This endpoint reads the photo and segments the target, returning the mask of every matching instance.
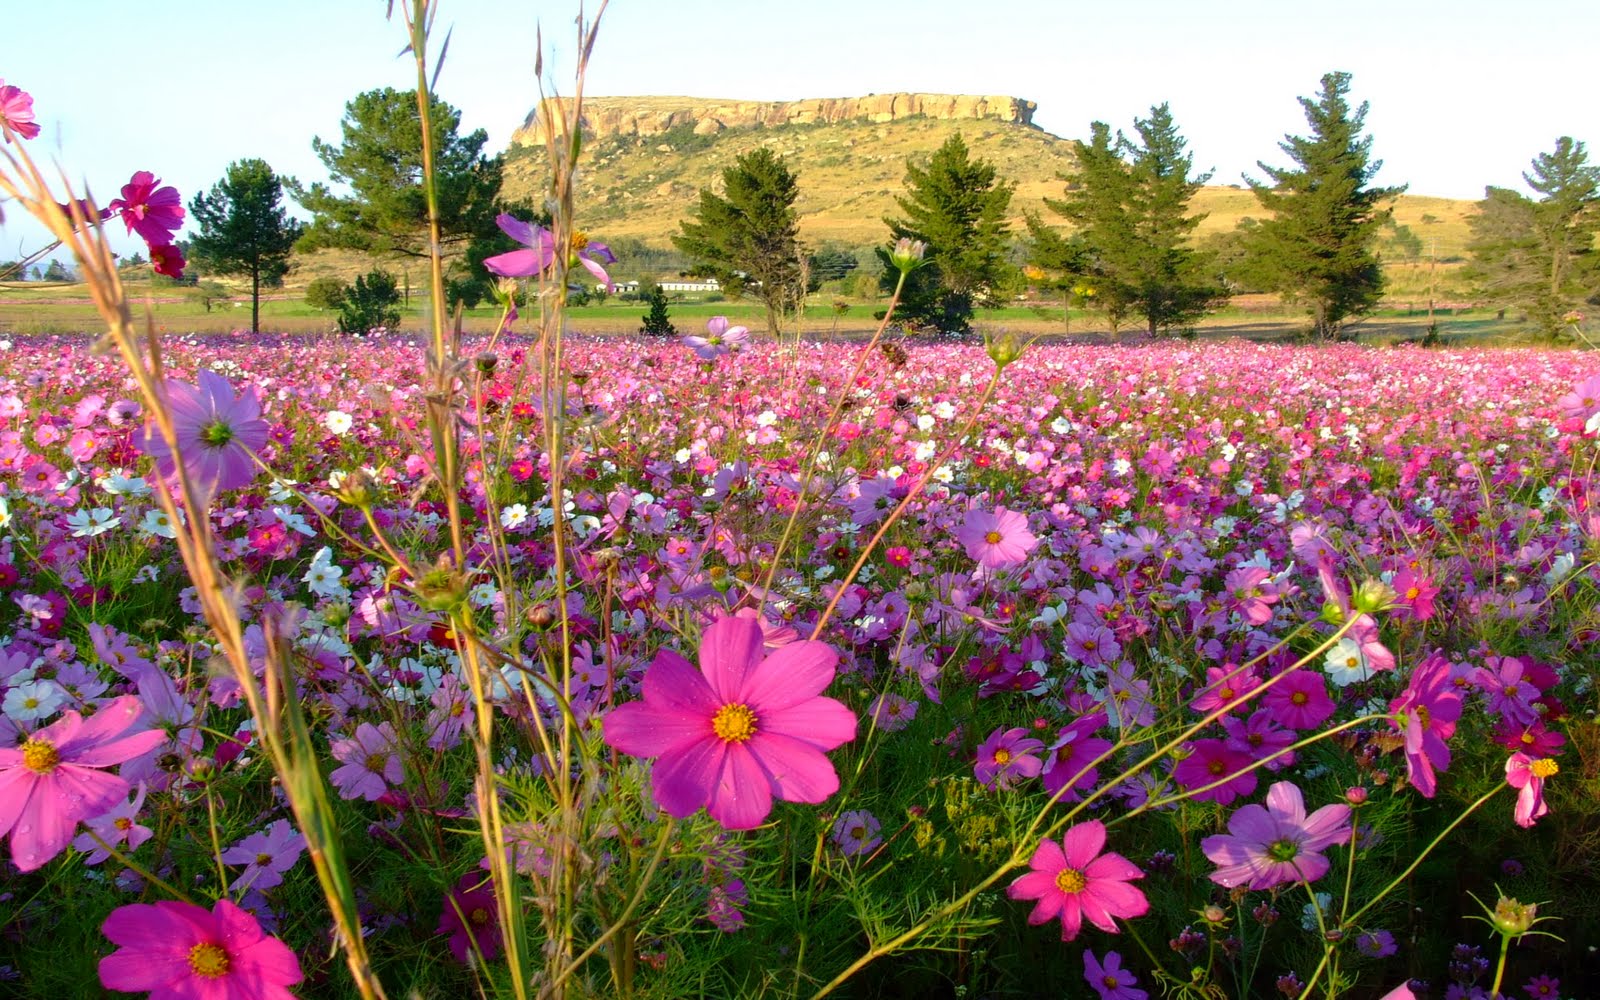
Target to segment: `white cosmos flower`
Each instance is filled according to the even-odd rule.
[[[502,509],[500,516],[500,521],[503,527],[508,530],[515,530],[520,527],[528,520],[529,512],[527,506],[521,503],[515,503]]]
[[[116,516],[110,508],[101,507],[90,510],[78,510],[68,516],[67,523],[72,529],[72,537],[94,537],[111,530],[121,523],[121,518]]]
[[[1358,642],[1348,636],[1341,639],[1325,656],[1325,669],[1333,683],[1340,687],[1346,687],[1355,682],[1369,679],[1373,673]]]
[[[0,709],[14,722],[25,722],[38,720],[54,714],[67,699],[67,692],[52,680],[35,680],[12,687],[6,694]]]
[[[332,410],[327,413],[324,419],[325,426],[333,434],[341,436],[349,432],[353,424],[353,420],[350,415],[340,410]]]
[[[176,538],[176,529],[165,512],[159,508],[153,508],[146,513],[137,528],[141,533],[169,538]],[[185,515],[180,511],[180,519]]]
[[[97,485],[105,491],[114,495],[127,496],[142,496],[150,493],[150,488],[144,478],[140,477],[129,478],[119,472],[102,477],[96,480]]]

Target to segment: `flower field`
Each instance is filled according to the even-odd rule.
[[[165,390],[179,448],[210,510],[161,503],[173,462],[122,359],[69,336],[20,340],[0,356],[0,635],[1,992],[86,997],[105,987],[160,996],[356,996],[329,898],[350,902],[372,978],[396,997],[556,992],[579,996],[1307,996],[1584,997],[1599,991],[1600,739],[1594,712],[1600,633],[1595,360],[1579,352],[1458,352],[1167,344],[1136,348],[772,344],[726,338],[726,324],[692,343],[566,337],[560,373],[543,389],[538,343],[518,336],[461,347],[451,398],[438,397],[420,339],[181,338],[162,345]],[[190,519],[205,518],[252,679],[238,676],[180,556]],[[459,463],[446,493],[429,408],[453,414]],[[281,757],[259,730],[258,707],[283,724]]]

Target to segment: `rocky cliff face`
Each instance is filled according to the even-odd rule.
[[[677,97],[597,97],[584,100],[583,128],[590,137],[657,135],[682,126],[692,126],[696,134],[712,134],[727,129],[852,121],[886,122],[916,116],[938,119],[987,119],[1031,125],[1035,102],[1004,96],[898,93],[849,98],[819,98],[788,102],[753,102]],[[513,135],[513,145],[543,144],[544,135],[537,107]]]

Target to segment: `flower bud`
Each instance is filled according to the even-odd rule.
[[[341,476],[335,489],[336,498],[347,505],[363,510],[371,508],[376,501],[378,492],[377,483],[373,476],[363,469],[358,469]]]
[[[1498,900],[1493,912],[1493,925],[1500,934],[1511,936],[1519,936],[1528,932],[1538,920],[1536,913],[1538,904],[1522,904],[1518,900],[1502,896]]]
[[[889,254],[890,262],[904,275],[926,264],[927,244],[923,241],[901,236]]]
[[[1398,594],[1387,584],[1375,579],[1369,579],[1362,582],[1356,589],[1352,597],[1352,605],[1359,612],[1371,613],[1383,611],[1393,606],[1398,600]]]
[[[442,553],[433,567],[425,571],[412,585],[412,589],[422,606],[428,610],[438,612],[449,612],[460,607],[466,601],[468,582],[465,574],[457,570],[449,553]]]
[[[988,338],[985,345],[986,353],[995,363],[998,369],[1002,370],[1021,357],[1026,346],[1015,334],[1007,331]]]
[[[1345,796],[1346,802],[1352,806],[1360,806],[1364,804],[1368,801],[1369,795],[1368,790],[1362,786],[1354,786],[1346,790]]]

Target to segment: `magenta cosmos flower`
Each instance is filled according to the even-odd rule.
[[[1536,820],[1550,811],[1542,795],[1544,780],[1559,772],[1557,762],[1550,758],[1536,759],[1518,751],[1508,759],[1505,770],[1508,783],[1519,791],[1514,813],[1515,823],[1524,828],[1533,826]]]
[[[1220,866],[1210,879],[1229,888],[1243,885],[1254,891],[1300,881],[1313,882],[1328,872],[1330,862],[1318,852],[1330,845],[1347,843],[1351,834],[1349,806],[1341,804],[1327,805],[1307,817],[1301,791],[1292,782],[1273,783],[1266,796],[1266,807],[1251,803],[1235,811],[1228,821],[1229,834],[1203,838],[1201,848],[1208,858]]]
[[[1451,761],[1451,754],[1446,741],[1452,736],[1461,713],[1461,697],[1452,680],[1450,664],[1441,654],[1433,653],[1414,668],[1406,689],[1389,706],[1395,725],[1403,735],[1409,777],[1412,783],[1424,797],[1433,797],[1437,787],[1435,770],[1447,770]]]
[[[604,740],[613,748],[635,756],[656,758],[651,786],[659,806],[674,817],[688,817],[703,807],[726,829],[752,829],[769,815],[773,799],[818,804],[838,790],[838,775],[823,753],[855,738],[856,718],[843,703],[819,695],[835,677],[836,651],[813,639],[793,642],[764,657],[761,626],[750,618],[729,617],[719,620],[703,633],[699,671],[680,655],[664,649],[657,654],[643,679],[643,700],[615,707],[604,718]]]
[[[1041,842],[1029,862],[1030,871],[1013,881],[1006,891],[1009,898],[1038,900],[1027,921],[1032,926],[1060,917],[1062,924],[1062,941],[1073,941],[1079,932],[1084,917],[1101,930],[1116,933],[1115,919],[1142,916],[1150,908],[1144,893],[1127,882],[1143,877],[1143,872],[1118,853],[1101,854],[1106,838],[1105,826],[1098,819],[1070,827],[1059,845],[1049,838]]]
[[[502,944],[497,905],[492,885],[487,877],[469,872],[459,880],[455,888],[447,894],[437,933],[449,936],[448,946],[453,956],[464,964],[469,964],[474,953],[486,962],[498,957]]]
[[[707,321],[707,334],[703,336],[692,335],[684,337],[683,342],[702,360],[711,361],[724,354],[741,350],[747,345],[749,338],[748,328],[744,326],[730,326],[727,317],[718,315]]]
[[[178,446],[190,476],[198,488],[208,494],[249,485],[257,473],[252,454],[266,445],[270,427],[260,416],[260,402],[253,388],[237,396],[226,379],[207,369],[198,374],[198,386],[168,379],[163,390],[173,420]],[[147,423],[142,439],[136,439],[142,451],[154,458],[163,477],[176,474],[171,450],[152,421]]]
[[[123,762],[151,750],[167,738],[159,729],[128,734],[143,713],[143,706],[136,696],[123,696],[104,705],[86,721],[76,710],[25,738],[18,747],[0,749],[0,835],[10,831],[12,860],[23,872],[35,870],[52,859],[69,844],[80,821],[105,815],[126,800],[131,786],[123,778],[100,770]]]
[[[1177,764],[1173,771],[1173,777],[1183,789],[1204,789],[1193,793],[1192,798],[1198,801],[1214,801],[1225,807],[1239,797],[1253,794],[1258,781],[1255,771],[1247,770],[1254,762],[1252,755],[1235,750],[1222,739],[1201,739],[1190,744],[1190,754]],[[1223,783],[1210,788],[1206,787],[1220,781]]]
[[[986,788],[1008,790],[1020,779],[1039,776],[1044,762],[1035,754],[1044,748],[1043,742],[1029,737],[1029,729],[1018,727],[1007,730],[996,728],[978,749],[974,776]]]
[[[189,903],[171,901],[123,906],[110,913],[101,932],[120,948],[99,962],[99,976],[105,988],[125,992],[150,991],[150,1000],[294,1000],[289,988],[303,979],[296,956],[283,942],[264,933],[255,917],[224,898],[210,911]]]
[[[0,77],[0,132],[9,144],[12,132],[24,139],[36,138],[40,130],[35,121],[32,95],[13,85],[7,85]]]
[[[172,186],[157,187],[161,181],[148,171],[138,171],[121,190],[121,197],[111,201],[108,207],[112,212],[120,215],[130,233],[137,232],[152,247],[170,245],[173,241],[173,234],[182,224],[185,214],[178,191]]]
[[[541,274],[550,268],[555,256],[555,237],[552,232],[536,224],[523,221],[503,212],[496,219],[498,227],[510,237],[527,247],[487,258],[484,267],[492,273],[506,277],[530,277]],[[582,232],[574,232],[572,239],[572,251],[578,262],[611,291],[615,288],[601,262],[614,264],[616,257],[605,243],[591,242]]]
[[[1029,529],[1025,515],[998,506],[992,513],[976,509],[969,511],[961,528],[956,531],[956,539],[962,543],[970,557],[977,561],[982,568],[992,570],[1021,565],[1038,542]]]

